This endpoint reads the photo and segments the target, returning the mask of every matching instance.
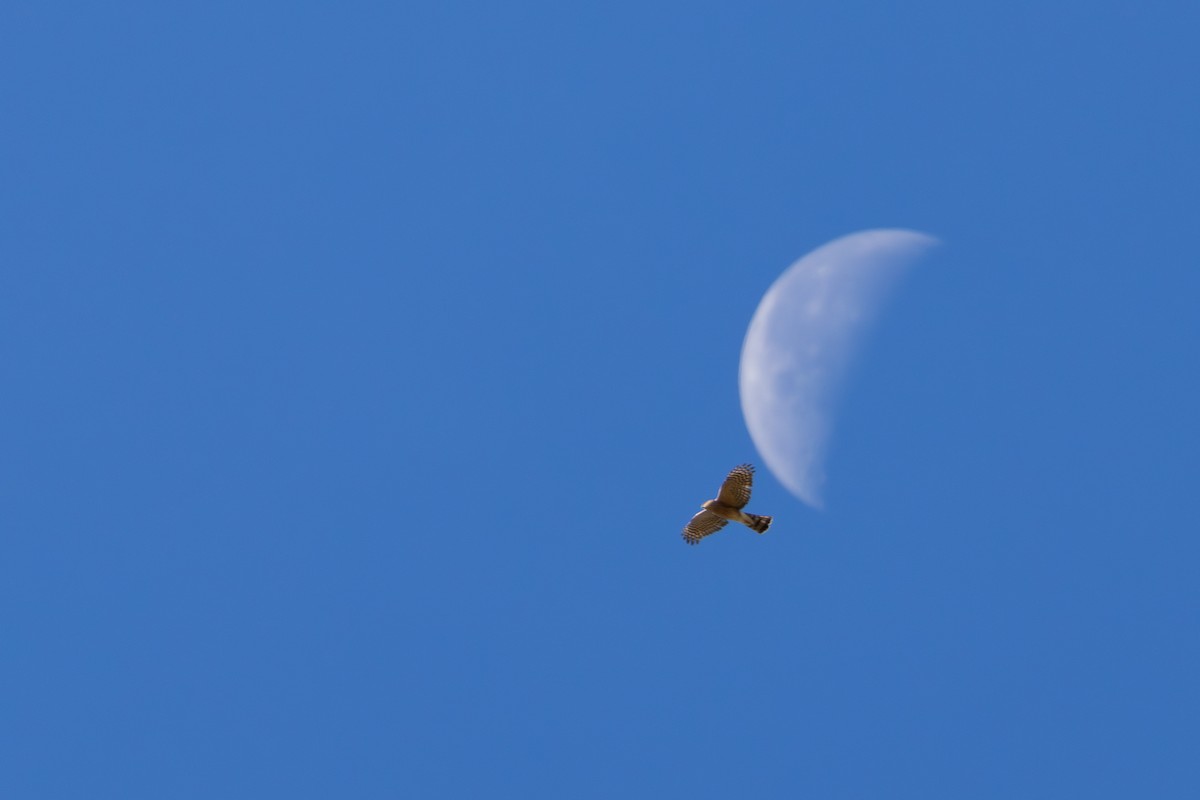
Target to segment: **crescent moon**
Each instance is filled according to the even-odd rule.
[[[823,508],[824,460],[833,425],[833,412],[841,384],[861,340],[899,276],[940,243],[935,237],[915,231],[898,229],[874,229],[848,235],[821,246],[792,264],[767,291],[752,318],[743,344],[739,373],[740,398],[748,431],[766,466],[791,493],[814,508]]]

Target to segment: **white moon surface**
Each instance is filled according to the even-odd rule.
[[[788,490],[814,508],[823,508],[824,461],[833,425],[833,415],[841,384],[861,340],[898,277],[940,243],[936,238],[916,231],[897,229],[874,229],[847,235],[822,246],[793,263],[766,292],[752,319],[742,349],[739,378],[741,404],[749,433],[765,464]]]

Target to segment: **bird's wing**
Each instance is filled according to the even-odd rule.
[[[683,538],[689,545],[695,545],[703,538],[720,530],[727,524],[726,520],[705,509],[696,514],[683,530]]]
[[[747,463],[736,467],[731,471],[720,488],[717,499],[721,503],[739,510],[747,505],[751,496],[751,487],[755,468]]]

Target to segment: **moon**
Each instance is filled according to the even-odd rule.
[[[835,239],[804,256],[789,267],[766,292],[749,325],[741,353],[739,385],[743,413],[750,436],[768,468],[791,493],[814,508],[823,508],[824,462],[840,387],[858,346],[892,287],[908,268],[940,244],[936,238],[920,232],[901,229],[871,229]]]

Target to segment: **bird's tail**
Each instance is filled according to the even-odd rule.
[[[773,518],[770,516],[766,516],[750,514],[746,514],[749,520],[748,525],[751,529],[760,534],[765,533],[772,523]]]

